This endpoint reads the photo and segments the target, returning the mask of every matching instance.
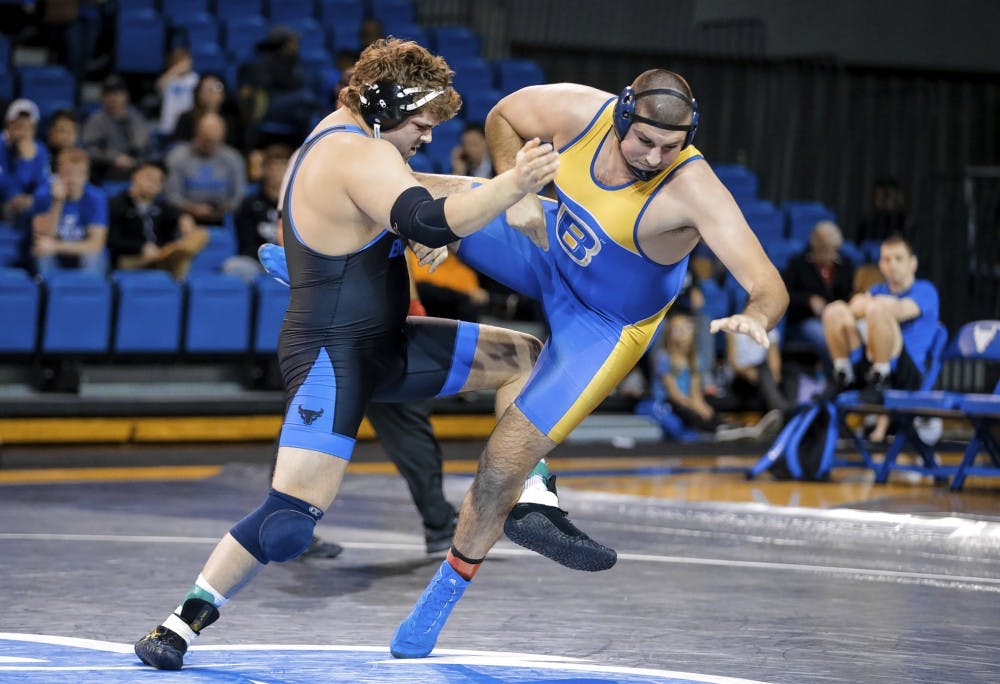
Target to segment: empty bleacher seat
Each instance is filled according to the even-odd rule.
[[[226,259],[237,254],[237,243],[234,231],[230,226],[213,226],[208,228],[209,236],[209,241],[205,248],[194,257],[189,270],[193,273],[217,271]]]
[[[262,274],[253,282],[257,297],[257,302],[253,340],[253,351],[257,353],[274,353],[277,349],[278,338],[290,297],[290,291],[288,287],[276,281],[268,275]]]
[[[422,149],[438,171],[447,173],[451,173],[451,150],[459,144],[462,130],[464,125],[462,121],[454,118],[440,124],[434,128],[432,135],[432,142]]]
[[[7,224],[0,224],[0,267],[6,267],[16,264],[20,258],[21,246],[25,239],[25,235],[20,231]]]
[[[746,167],[739,164],[719,164],[712,167],[717,176],[733,196],[736,201],[740,204],[757,198],[758,190],[758,179],[756,174]]]
[[[76,78],[64,67],[56,65],[50,66],[28,66],[20,67],[18,71],[20,84],[20,97],[29,99],[37,104],[42,117],[46,118],[58,109],[75,109],[76,97]]]
[[[765,199],[753,202],[747,202],[739,205],[746,220],[760,241],[765,247],[772,242],[784,239],[785,215]]]
[[[360,24],[342,23],[338,23],[329,27],[329,39],[330,49],[334,52],[360,52],[361,48],[360,33]]]
[[[160,5],[163,15],[168,18],[183,15],[187,15],[197,13],[207,13],[210,11],[209,0],[161,0]]]
[[[416,152],[408,162],[409,166],[413,171],[427,173],[433,173],[436,171],[433,163],[427,155],[421,152]]]
[[[206,273],[191,273],[187,279],[188,300],[184,349],[190,353],[241,353],[246,351],[250,340],[250,321],[251,303],[250,288],[242,279],[229,275]]]
[[[179,350],[181,325],[182,289],[166,272],[156,270],[119,271],[112,274],[112,281],[116,284],[118,292],[118,306],[113,338],[113,348],[116,353],[175,353]]]
[[[256,45],[265,37],[268,31],[267,21],[261,16],[253,14],[238,16],[219,16],[223,26],[223,45],[237,61],[241,63],[247,61],[254,53]]]
[[[311,17],[302,17],[298,18],[291,18],[283,22],[284,25],[298,34],[300,54],[303,53],[326,50],[326,35],[323,29],[317,21]]]
[[[417,23],[416,11],[412,0],[370,0],[371,16],[381,22],[384,27],[394,21],[413,23]]]
[[[193,49],[208,45],[217,45],[219,41],[219,25],[214,16],[204,12],[197,12],[189,14],[180,14],[169,17],[170,25],[173,33],[171,44],[175,46],[185,46]]]
[[[493,89],[493,71],[488,62],[481,58],[467,58],[448,63],[455,73],[454,80],[454,87],[464,98],[468,93],[485,91]]]
[[[24,270],[10,268],[0,268],[0,353],[30,353],[34,350],[37,333],[39,302],[38,286]]]
[[[192,44],[190,51],[194,71],[201,74],[217,74],[227,82],[227,87],[232,88],[232,84],[227,81],[226,72],[230,65],[230,60],[218,44],[212,43]]]
[[[315,18],[315,11],[314,0],[269,0],[268,16],[273,24],[287,24],[292,21]]]
[[[46,302],[41,349],[43,353],[83,353],[94,354],[107,352],[109,347],[111,312],[111,286],[105,278],[77,271],[62,270],[51,273],[46,282]]]
[[[805,250],[807,242],[801,240],[791,239],[770,239],[762,242],[765,251],[772,262],[778,270],[784,270],[788,265],[791,259]]]
[[[216,16],[220,21],[228,19],[232,19],[244,16],[264,14],[264,5],[263,0],[216,0],[215,5],[215,12]]]
[[[463,100],[462,115],[466,121],[475,123],[484,124],[487,116],[489,112],[493,107],[502,97],[502,93],[497,90],[490,89],[483,91],[472,91],[463,95]]]
[[[166,34],[166,26],[161,16],[154,11],[146,9],[124,10],[118,15],[115,48],[115,69],[123,73],[159,73],[163,71]]]
[[[364,18],[364,8],[362,0],[319,0],[319,19],[322,26],[328,29],[337,25],[359,27]]]
[[[527,86],[544,84],[545,80],[544,74],[540,66],[532,60],[516,59],[498,60],[495,65],[496,73],[496,87],[505,95]]]
[[[392,22],[383,30],[387,36],[393,36],[400,39],[412,41],[426,48],[430,47],[430,41],[428,32],[418,24],[411,22]]]
[[[786,236],[793,239],[807,240],[816,224],[822,220],[836,221],[836,217],[833,211],[820,202],[809,200],[789,200],[781,203],[780,208],[785,213],[787,229]]]
[[[454,60],[471,58],[480,56],[480,44],[479,37],[471,30],[465,27],[455,26],[439,26],[430,30],[434,51],[445,58],[449,63]]]

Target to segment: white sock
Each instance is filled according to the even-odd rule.
[[[883,379],[888,378],[891,373],[891,368],[889,362],[880,362],[878,363],[873,363],[872,368],[873,372]]]
[[[834,374],[841,373],[844,375],[846,384],[851,384],[854,380],[854,373],[852,364],[848,358],[837,358],[833,359]]]
[[[550,474],[544,459],[542,459],[526,480],[520,497],[517,503],[532,503],[550,506],[554,507],[558,507],[558,498],[555,493],[551,492],[546,485],[546,481]]]

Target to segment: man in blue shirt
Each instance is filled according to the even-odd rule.
[[[849,302],[838,301],[828,304],[823,311],[823,326],[834,368],[835,381],[842,388],[866,384],[860,399],[873,403],[881,402],[881,393],[890,386],[900,389],[916,389],[920,387],[932,340],[939,318],[939,296],[936,288],[930,281],[915,278],[918,262],[910,244],[901,236],[893,235],[881,244],[879,268],[886,282],[873,286],[868,292],[855,295]]]
[[[34,234],[32,250],[38,274],[44,277],[57,268],[76,268],[103,276],[106,270],[105,248],[107,235],[108,202],[105,192],[89,183],[90,163],[86,152],[78,147],[62,150],[57,161],[57,173],[50,184],[44,186],[35,193],[32,225]]]

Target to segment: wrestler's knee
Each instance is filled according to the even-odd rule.
[[[303,553],[310,544],[315,526],[324,514],[319,508],[299,499],[272,489],[261,506],[235,525],[230,532],[235,539],[260,562],[265,564],[271,561],[282,562],[294,559]]]

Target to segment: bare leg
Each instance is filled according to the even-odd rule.
[[[851,313],[846,303],[842,301],[835,301],[827,305],[824,309],[822,315],[823,329],[831,359],[847,358],[851,350],[861,345],[861,340],[854,317]]]
[[[899,356],[902,350],[902,337],[899,324],[885,303],[874,299],[869,304],[866,311],[866,319],[868,323],[867,346],[867,354],[869,359],[873,364],[880,363],[888,363],[893,358]]]

